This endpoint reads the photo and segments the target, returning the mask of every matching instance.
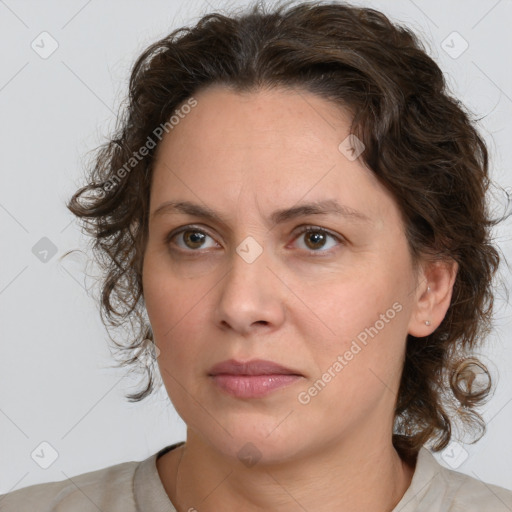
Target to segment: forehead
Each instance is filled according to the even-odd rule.
[[[242,141],[245,147],[265,143],[272,147],[285,139],[289,139],[290,145],[297,149],[292,139],[298,136],[308,136],[312,138],[327,138],[337,140],[342,133],[349,134],[352,116],[349,110],[310,92],[296,88],[277,88],[238,92],[219,84],[206,87],[194,95],[198,105],[188,113],[182,116],[178,124],[165,137],[161,146],[173,145],[172,139],[186,137],[193,140],[189,141],[195,146],[194,142],[203,147],[211,143],[216,143],[217,149],[222,150],[223,144],[227,135],[232,145]],[[281,136],[278,142],[275,137],[276,133]]]
[[[239,93],[222,86],[212,86],[193,96],[198,103],[162,138],[155,161],[152,188],[152,204],[179,197],[220,205],[227,201],[241,202],[245,199],[255,199],[264,209],[267,202],[274,209],[277,202],[287,207],[306,195],[308,200],[316,201],[335,196],[347,204],[370,207],[376,200],[369,192],[382,193],[382,187],[360,159],[350,160],[340,147],[350,134],[351,117],[346,110],[312,93],[300,90],[276,89]]]

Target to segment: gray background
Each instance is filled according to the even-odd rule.
[[[57,260],[66,250],[85,247],[85,239],[64,204],[79,185],[82,172],[93,150],[113,128],[118,107],[125,95],[129,71],[136,57],[146,46],[179,26],[196,22],[204,12],[239,6],[245,2],[189,1],[30,1],[0,0],[0,104],[1,178],[0,191],[1,259],[0,270],[0,494],[39,482],[55,481],[129,460],[141,460],[166,445],[185,438],[185,429],[162,388],[154,397],[139,404],[129,404],[122,395],[135,390],[138,380],[123,370],[110,368],[114,363],[94,299],[86,293],[85,258],[78,256]],[[479,126],[490,147],[493,178],[511,192],[512,88],[511,37],[512,1],[494,0],[391,0],[353,3],[374,7],[419,32],[433,56],[445,72],[452,91],[481,119]],[[503,289],[499,287],[496,328],[480,354],[496,377],[497,390],[482,412],[488,423],[488,434],[474,446],[456,442],[436,458],[443,464],[480,479],[512,489],[512,376],[511,309],[506,302]],[[510,258],[512,251],[510,222],[495,232],[501,249]],[[496,192],[495,208],[502,214],[506,195]],[[501,280],[510,286],[510,271],[503,266]],[[59,46],[51,55],[52,44]]]

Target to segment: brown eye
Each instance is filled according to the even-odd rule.
[[[343,239],[321,228],[307,227],[298,233],[296,240],[304,240],[304,249],[309,252],[324,254],[330,254],[332,249],[338,245],[343,244]],[[333,239],[335,243],[329,243],[329,239]]]
[[[166,238],[166,243],[169,245],[177,245],[182,251],[196,252],[197,249],[205,249],[214,247],[217,245],[211,236],[201,230],[195,228],[187,227],[175,232],[171,232]],[[212,239],[213,245],[211,242],[210,246],[206,245],[208,239]]]
[[[311,249],[316,249],[321,248],[324,246],[326,239],[326,234],[319,232],[306,232],[305,237],[306,245]]]
[[[189,248],[195,249],[201,247],[204,242],[206,236],[204,233],[196,231],[192,231],[184,231],[182,239]]]

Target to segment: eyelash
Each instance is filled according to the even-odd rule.
[[[302,228],[297,234],[293,240],[297,240],[302,235],[309,233],[320,233],[331,237],[336,240],[339,244],[344,245],[345,241],[342,237],[333,233],[328,230],[315,226],[309,225]],[[203,230],[192,225],[188,225],[171,232],[165,237],[165,241],[166,245],[171,245],[173,239],[184,232],[190,231],[196,233],[200,233],[213,239],[213,237]],[[311,257],[319,257],[332,255],[333,251],[337,248],[332,248],[328,250],[311,250],[307,251]],[[185,253],[201,253],[201,250],[187,249],[180,248],[176,249],[173,249]]]

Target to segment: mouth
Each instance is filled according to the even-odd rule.
[[[208,374],[219,388],[230,395],[239,398],[261,398],[279,389],[292,384],[305,377],[297,371],[278,364],[271,361],[261,360],[254,360],[246,362],[242,362],[234,360],[229,360],[214,365]]]

